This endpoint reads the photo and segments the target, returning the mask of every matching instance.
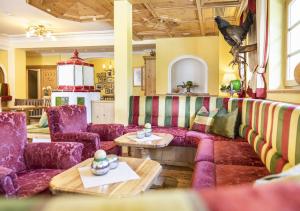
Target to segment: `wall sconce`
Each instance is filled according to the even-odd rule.
[[[105,64],[102,65],[102,69],[105,71],[113,70],[113,66],[111,60],[108,66]]]

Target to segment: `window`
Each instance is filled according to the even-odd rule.
[[[287,65],[286,84],[288,86],[292,86],[297,85],[294,78],[294,70],[296,66],[300,61],[300,0],[288,0],[288,4],[287,7],[288,11],[287,24],[287,38],[288,42],[287,45]]]

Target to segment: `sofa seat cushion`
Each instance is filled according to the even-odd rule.
[[[213,140],[217,142],[218,141],[228,141],[241,142],[245,142],[247,141],[243,138],[239,137],[233,138],[235,139],[230,138],[217,135],[213,134],[209,134],[211,135]]]
[[[252,183],[259,178],[261,178],[270,174],[266,168],[264,167],[251,166],[233,165],[223,165],[219,164],[221,165],[216,165],[216,186],[235,185],[247,183]]]
[[[197,162],[194,167],[194,170],[192,180],[192,187],[197,190],[199,190],[205,188],[215,187],[215,180],[216,176],[215,171],[215,164],[211,162],[205,161],[200,161],[202,162]]]
[[[235,165],[257,166],[264,166],[264,165],[261,160],[250,145],[246,142],[226,141],[216,141],[218,142],[214,142],[214,161],[216,164]]]
[[[48,189],[51,178],[58,174],[62,172],[64,170],[52,169],[37,169],[35,170],[26,170],[19,173],[18,174],[17,182],[20,188],[17,194],[19,198],[20,197],[28,197],[42,192]]]
[[[113,141],[102,141],[104,142],[100,142],[100,149],[101,149],[105,150],[107,154],[112,154],[121,155],[121,147],[117,146],[115,142]]]

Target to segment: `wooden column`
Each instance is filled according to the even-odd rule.
[[[128,124],[129,104],[129,98],[132,92],[132,6],[130,2],[126,0],[115,0],[114,3],[114,49],[115,71],[115,123],[121,123],[126,125]]]

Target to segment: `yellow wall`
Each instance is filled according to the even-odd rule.
[[[218,53],[219,45],[219,38],[216,36],[209,37],[203,37],[181,38],[177,38],[157,39],[156,44],[156,90],[157,94],[166,94],[168,91],[168,67],[171,61],[179,57],[185,55],[190,55],[194,56],[199,57],[207,62],[208,68],[208,91],[210,94],[217,95],[219,87],[219,51]]]
[[[230,45],[225,41],[221,33],[219,35],[219,95],[222,96],[227,96],[229,95],[225,93],[225,94],[220,91],[220,86],[224,84],[224,85],[228,85],[230,84],[225,84],[227,82],[226,79],[229,80],[229,79],[233,80],[235,79],[239,79],[238,68],[237,66],[231,67],[233,66],[229,66],[229,64],[233,59],[233,57],[229,52],[231,49]]]
[[[70,58],[64,54],[62,55],[57,55],[37,56],[27,56],[27,65],[55,65],[60,61],[64,61]],[[87,59],[88,62],[94,64],[95,70],[95,83],[99,83],[96,76],[98,72],[99,73],[103,71],[103,67],[102,69],[103,64],[106,64],[107,68],[110,63],[114,66],[114,59],[110,58],[96,58],[92,59]],[[132,60],[133,67],[137,67],[144,66],[144,62],[143,55],[139,54],[133,54]],[[133,87],[132,94],[135,95],[143,95],[144,93],[145,92],[141,90],[141,87]],[[0,64],[1,62],[1,51],[0,53]],[[105,94],[103,90],[102,94]]]
[[[4,67],[5,75],[7,77],[8,66],[8,55],[7,51],[3,50],[0,50],[0,65],[3,69]],[[6,77],[6,81],[7,79]]]
[[[25,50],[19,49],[15,49],[15,98],[26,99],[27,97],[27,84],[26,77],[27,79],[26,70],[26,54]]]
[[[27,65],[55,65],[60,61],[64,61],[68,59],[69,59],[69,57],[65,55],[61,55],[57,54],[57,55],[37,56],[27,56]]]

